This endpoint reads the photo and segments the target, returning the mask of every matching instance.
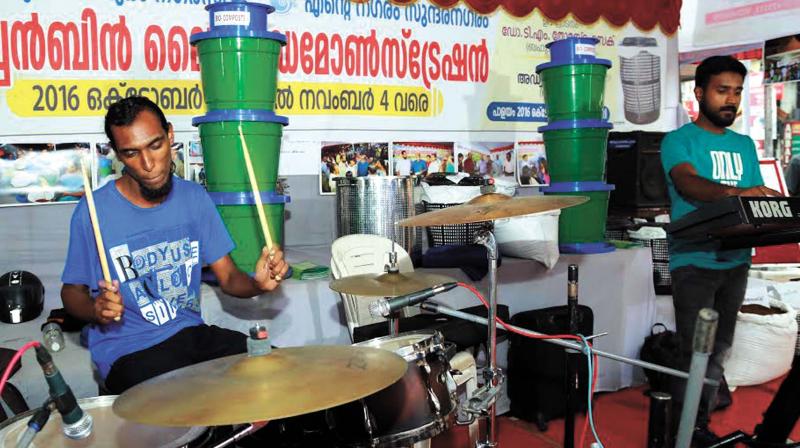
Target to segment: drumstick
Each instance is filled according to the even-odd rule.
[[[102,271],[104,281],[110,286],[112,282],[105,251],[104,245],[99,227],[99,223],[96,212],[92,189],[89,183],[85,162],[83,157],[81,157],[81,170],[83,178],[83,184],[91,221],[97,249]],[[119,315],[114,318],[115,322],[121,320]]]
[[[264,211],[260,191],[258,187],[248,148],[243,134],[241,125],[239,125],[238,130],[242,147],[244,159],[248,176],[253,194],[257,212],[261,227],[265,240],[268,251],[271,253],[273,248],[273,243],[268,224]],[[281,281],[281,276],[277,275],[276,280]]]

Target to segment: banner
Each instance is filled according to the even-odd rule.
[[[597,56],[613,61],[606,80],[605,103],[616,130],[670,130],[674,125],[674,113],[665,114],[666,86],[677,85],[676,63],[661,25],[644,15],[639,20],[653,28],[644,32],[626,17],[616,14],[616,23],[601,18],[588,26],[569,14],[555,22],[535,9],[523,18],[499,9],[485,16],[462,4],[444,9],[423,0],[405,6],[382,0],[355,3],[345,0],[272,1],[277,11],[269,16],[269,29],[285,34],[288,40],[280,55],[276,113],[290,117],[283,144],[292,154],[281,160],[280,175],[319,174],[321,142],[348,143],[406,141],[505,142],[539,140],[535,130],[547,120],[536,64],[549,61],[546,43],[571,36],[598,37]],[[8,0],[0,6],[0,144],[86,142],[93,147],[106,141],[101,124],[108,105],[125,96],[146,95],[158,103],[166,112],[185,148],[197,146],[197,135],[190,118],[206,113],[196,50],[189,42],[190,35],[208,29],[207,0]],[[181,152],[187,177],[198,179],[203,175],[196,154],[192,160]]]
[[[690,27],[691,41],[681,45],[681,52],[698,50],[704,48],[723,47],[760,42],[783,35],[796,34],[797,24],[800,19],[800,0],[687,0],[681,12],[694,11],[694,14],[685,16],[682,21],[691,23]]]

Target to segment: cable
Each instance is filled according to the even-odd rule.
[[[583,353],[589,358],[587,373],[589,374],[588,397],[588,406],[587,415],[581,435],[579,448],[583,448],[587,429],[587,425],[591,427],[594,438],[601,448],[603,447],[597,434],[594,424],[592,413],[592,398],[594,393],[598,375],[597,356],[592,352],[591,343],[581,335],[564,334],[548,335],[543,335],[518,329],[509,325],[496,315],[494,319],[508,331],[526,337],[534,339],[568,339],[580,342],[584,345]],[[488,309],[490,305],[479,291],[475,287],[459,281],[457,285],[471,291],[483,304]],[[596,362],[591,362],[593,358]]]
[[[29,348],[41,346],[38,341],[30,341],[24,345],[17,351],[8,364],[0,380],[0,397],[1,397],[6,384],[9,378],[14,367],[21,357]]]
[[[598,358],[592,352],[592,347],[583,335],[579,335],[584,345],[586,352],[589,365],[589,371],[593,373],[589,377],[588,397],[587,401],[588,405],[587,414],[587,419],[591,428],[594,438],[599,447],[603,448],[603,445],[597,433],[594,423],[592,405],[592,401],[594,386],[596,378],[594,374],[596,371],[593,366],[595,366]]]

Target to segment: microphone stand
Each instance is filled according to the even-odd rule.
[[[575,413],[577,393],[579,389],[578,364],[578,352],[568,349],[565,352],[565,414],[564,437],[564,448],[574,448]],[[568,328],[569,334],[576,334],[579,332],[578,323],[578,266],[574,264],[568,265],[568,301],[567,305],[568,317]]]
[[[688,379],[690,374],[683,371],[648,362],[637,359],[630,358],[596,349],[592,349],[592,353],[598,356],[659,372],[684,379]],[[482,317],[456,310],[444,305],[434,302],[425,302],[420,305],[421,309],[434,313],[438,313],[483,325],[488,325],[487,319]],[[582,344],[568,340],[558,339],[543,339],[543,341],[564,347],[570,349],[583,352],[583,348]],[[524,328],[508,324],[504,328],[517,330],[540,336],[548,336],[548,335]],[[709,378],[701,379],[704,385],[719,387],[719,381]],[[591,340],[597,337],[606,335],[608,333],[602,333],[585,338]]]

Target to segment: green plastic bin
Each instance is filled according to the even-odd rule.
[[[236,246],[230,255],[234,263],[244,272],[253,273],[262,249],[266,244],[258,216],[256,207],[253,202],[253,196],[251,192],[239,193],[234,192],[222,193],[209,192],[215,203],[224,223]],[[284,239],[284,216],[285,204],[291,200],[288,196],[279,195],[272,192],[262,193],[262,201],[271,236],[274,244],[282,246]]]
[[[608,132],[613,127],[610,123],[600,120],[579,120],[575,121],[562,121],[538,128],[543,135],[550,174],[552,182],[603,181],[605,177]]]
[[[598,39],[585,37],[572,37],[552,42],[547,44],[550,54],[550,61],[536,66],[536,72],[540,74],[548,117],[548,121],[553,122],[564,120],[595,119],[603,119],[603,104],[606,73],[611,64],[609,60],[595,57],[595,52]]]
[[[559,219],[559,244],[591,243],[602,242],[604,238],[607,217],[608,203],[610,191],[614,189],[613,185],[600,182],[565,182],[563,183],[554,183],[542,190],[548,195],[588,196],[590,200],[580,205],[562,209]]]
[[[543,70],[540,75],[542,83],[546,108],[549,122],[564,120],[589,119],[601,119],[603,115],[605,79],[608,67],[597,64],[586,64],[582,65],[567,65]]]
[[[288,119],[268,111],[239,110],[211,111],[207,115],[193,119],[192,124],[198,127],[202,144],[207,190],[215,192],[229,192],[250,191],[251,187],[245,164],[239,129],[241,127],[250,155],[258,185],[261,191],[274,191],[276,187],[282,134],[282,128],[288,123]]]
[[[200,64],[201,77],[207,110],[232,109],[253,109],[274,110],[277,87],[277,70],[280,51],[284,42],[276,38],[252,38],[229,37],[225,38],[208,38],[196,42]],[[275,33],[276,37],[282,35]]]

